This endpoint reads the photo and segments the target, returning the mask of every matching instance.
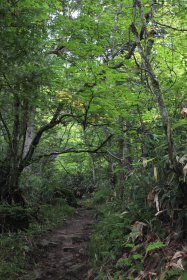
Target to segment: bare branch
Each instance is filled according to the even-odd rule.
[[[121,162],[122,159],[118,157],[109,151],[107,150],[105,151],[113,158]]]
[[[91,97],[89,101],[87,106],[85,106],[85,117],[83,123],[83,128],[85,131],[87,124],[88,113],[92,102],[94,98],[94,94],[92,90],[91,91]]]
[[[56,152],[52,152],[48,154],[44,154],[39,156],[32,161],[35,162],[36,162],[45,157],[55,156],[53,157],[55,157],[62,154],[73,153],[89,153],[91,154],[98,153],[96,154],[101,153],[101,154],[106,153],[105,151],[101,151],[99,152],[100,149],[112,138],[113,134],[110,134],[98,147],[92,150],[90,149],[83,149],[77,150],[73,148],[71,148],[61,151]],[[32,162],[27,162],[26,166],[30,164]]]
[[[178,28],[168,25],[160,23],[160,22],[155,21],[153,22],[161,26],[172,29],[173,30],[180,32],[187,32],[187,29]]]

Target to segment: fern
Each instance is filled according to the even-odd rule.
[[[164,248],[166,245],[159,240],[154,241],[156,242],[149,243],[146,249],[146,253],[147,253],[154,250],[158,250]]]
[[[124,259],[117,260],[119,261],[117,263],[116,266],[118,268],[131,267],[132,265],[132,261],[128,258]]]
[[[135,260],[142,260],[143,258],[142,254],[141,254],[136,253],[132,255],[132,258]]]
[[[134,246],[134,243],[126,243],[125,246],[125,248],[130,248],[130,249],[134,248],[135,244]]]
[[[166,272],[165,279],[166,280],[173,279],[173,277],[178,276],[182,273],[181,272],[178,268],[174,268],[170,269],[170,270]]]

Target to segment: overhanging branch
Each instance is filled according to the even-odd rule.
[[[60,105],[56,110],[50,122],[41,127],[37,132],[35,136],[32,141],[32,142],[28,151],[24,158],[20,167],[21,170],[23,170],[23,168],[29,165],[35,150],[44,132],[45,132],[51,129],[57,125],[63,122],[62,121],[62,120],[67,117],[73,117],[73,115],[71,114],[64,114],[60,115],[61,110]]]
[[[75,154],[82,153],[88,153],[95,154],[93,153],[98,153],[102,154],[107,152],[105,151],[99,151],[113,136],[113,134],[110,134],[98,147],[92,150],[93,149],[83,149],[77,150],[73,148],[70,148],[62,151],[47,153],[49,154],[44,154],[39,156],[32,161],[35,162],[36,162],[43,158],[47,157],[54,156],[54,157],[62,154],[73,153],[77,153]],[[30,164],[29,162],[28,165]]]
[[[187,29],[178,28],[165,24],[159,23],[161,22],[154,21],[155,24],[156,22],[156,24],[170,29],[180,32],[187,32]]]

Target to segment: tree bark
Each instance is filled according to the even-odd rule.
[[[120,121],[122,130],[122,136],[119,140],[118,142],[119,148],[119,157],[121,158],[120,162],[120,166],[121,170],[119,173],[118,177],[119,195],[118,195],[121,200],[125,199],[124,198],[125,192],[125,181],[128,176],[127,175],[131,168],[132,158],[131,160],[130,151],[130,145],[128,142],[128,125],[124,119],[120,117]]]
[[[143,70],[145,71],[148,78],[151,91],[155,98],[158,105],[159,110],[161,117],[162,123],[166,136],[167,145],[168,149],[168,154],[170,162],[171,168],[177,173],[178,173],[176,157],[176,155],[174,147],[174,143],[172,133],[171,124],[169,116],[166,105],[165,104],[160,84],[152,68],[151,64],[149,60],[149,56],[147,52],[147,46],[148,42],[147,37],[147,27],[146,20],[143,8],[143,5],[141,0],[137,0],[136,3],[139,9],[142,26],[142,28],[144,31],[145,45],[146,43],[145,51],[143,48],[140,39],[140,35],[137,30],[135,23],[135,18],[134,21],[131,25],[131,30],[134,36],[135,41],[137,46],[137,48],[142,60],[142,64],[144,68]],[[149,52],[150,54],[150,50],[149,48]]]

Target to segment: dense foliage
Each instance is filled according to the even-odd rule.
[[[1,231],[28,228],[33,217],[39,215],[41,205],[55,205],[61,199],[72,206],[77,206],[76,198],[88,197],[99,209],[97,214],[100,221],[93,238],[90,250],[96,263],[102,266],[100,279],[122,279],[120,275],[125,273],[124,279],[147,279],[138,277],[153,277],[154,273],[160,275],[163,267],[168,267],[163,257],[156,272],[152,266],[152,276],[148,275],[144,269],[148,261],[148,255],[154,259],[154,253],[162,249],[171,242],[185,239],[187,220],[187,171],[186,128],[187,122],[186,70],[186,58],[185,47],[187,36],[185,22],[186,10],[185,1],[179,0],[104,0],[100,1],[82,0],[59,0],[43,1],[30,0],[6,1],[2,0],[0,4],[0,61],[0,191],[0,215]],[[179,271],[168,270],[161,279],[175,279],[169,276],[181,275],[179,266]],[[146,248],[135,248],[141,242],[145,242]],[[17,221],[18,211],[25,218]]]

